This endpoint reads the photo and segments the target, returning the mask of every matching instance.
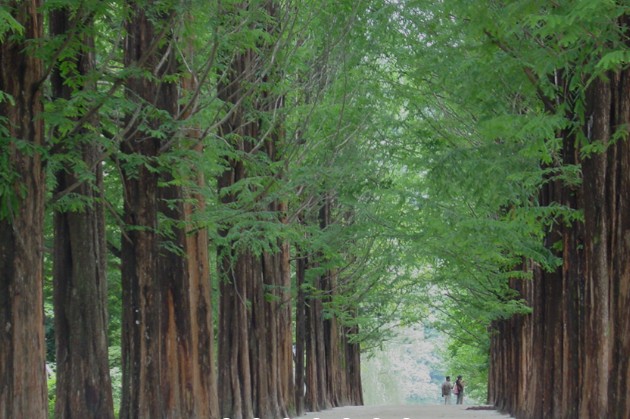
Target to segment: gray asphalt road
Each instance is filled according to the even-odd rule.
[[[404,406],[357,406],[336,408],[320,412],[311,412],[294,419],[435,419],[439,418],[460,419],[487,419],[510,418],[510,415],[504,415],[494,410],[466,410],[472,406],[462,405],[452,405],[448,406],[440,405],[408,405]]]

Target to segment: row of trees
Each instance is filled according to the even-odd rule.
[[[627,237],[628,231],[628,135],[630,123],[630,25],[627,1],[552,1],[469,2],[453,0],[432,8],[422,2],[408,1],[396,63],[397,77],[390,80],[409,104],[404,122],[426,139],[415,148],[419,170],[425,170],[414,182],[421,191],[413,197],[422,217],[411,216],[406,227],[420,238],[414,245],[421,244],[433,267],[430,292],[448,296],[437,307],[450,321],[447,331],[460,330],[458,344],[451,347],[454,355],[470,353],[462,344],[470,344],[489,354],[489,402],[521,418],[627,417],[630,411],[624,389],[630,370],[625,354],[629,350]],[[407,43],[412,33],[422,34]]]
[[[394,325],[422,321],[452,336],[453,367],[479,386],[489,378],[489,401],[521,417],[622,417],[629,409],[620,389],[630,373],[625,355],[628,349],[626,246],[628,95],[628,12],[624,2],[583,0],[490,2],[402,0],[345,1],[31,1],[6,2],[0,8],[0,326],[0,404],[3,417],[44,417],[47,402],[45,360],[57,363],[55,410],[58,417],[114,417],[119,403],[120,417],[277,417],[344,404],[361,404],[360,352],[386,338]]]
[[[366,86],[360,85],[360,54],[350,50],[367,35],[364,4],[260,1],[240,2],[151,1],[32,1],[5,2],[0,8],[1,113],[0,308],[0,417],[45,417],[48,409],[46,361],[56,364],[54,417],[186,417],[277,418],[338,405],[361,404],[359,302],[368,289],[357,285],[369,261],[371,238],[359,233],[367,218],[353,209],[371,185],[364,175],[377,158],[357,164],[356,150],[367,140],[360,135],[370,123],[356,116],[367,113]],[[53,306],[53,342],[46,342],[44,304]],[[122,383],[112,382],[111,366],[122,369]]]
[[[552,159],[543,163],[549,174],[539,191],[538,203],[543,207],[563,206],[576,215],[560,217],[545,230],[544,243],[562,263],[555,269],[546,271],[528,261],[523,269],[532,272],[532,282],[513,281],[512,285],[532,308],[533,314],[497,324],[498,334],[492,342],[490,396],[497,405],[524,418],[555,417],[628,417],[630,410],[624,387],[630,375],[630,368],[625,355],[629,348],[630,326],[627,307],[630,300],[628,266],[628,209],[630,186],[628,174],[628,132],[630,121],[630,71],[628,67],[630,47],[630,15],[624,2],[604,2],[593,4],[556,4],[542,8],[544,14],[536,16],[524,9],[518,26],[509,33],[498,31],[490,40],[520,61],[532,50],[554,57],[548,68],[533,68],[541,111],[555,116],[562,122],[545,142],[553,152]],[[562,177],[554,174],[561,167],[579,168],[579,179]],[[501,45],[512,44],[515,38],[526,44],[526,51],[514,53]]]

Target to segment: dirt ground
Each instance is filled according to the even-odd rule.
[[[474,406],[464,405],[407,405],[405,406],[357,406],[336,408],[320,412],[310,412],[294,419],[437,419],[441,418],[458,419],[486,419],[509,418],[512,416],[501,414],[494,410],[467,410]]]

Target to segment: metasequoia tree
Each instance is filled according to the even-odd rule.
[[[336,300],[346,292],[350,295],[352,290],[339,284],[337,268],[327,267],[330,263],[321,252],[304,253],[298,255],[296,277],[298,292],[296,307],[296,382],[303,382],[302,388],[306,389],[305,393],[296,388],[296,404],[310,411],[317,411],[345,405],[359,405],[363,403],[360,374],[360,344],[351,340],[358,334],[357,325],[345,325],[338,317],[340,309],[348,311],[347,307],[340,308]],[[322,233],[340,220],[334,220],[334,194],[330,192],[324,196],[317,214],[317,219]],[[352,316],[351,312],[345,312],[345,317]]]
[[[557,417],[628,417],[629,405],[623,391],[617,391],[630,376],[630,366],[626,356],[630,342],[630,326],[628,308],[630,285],[627,235],[630,230],[628,215],[628,198],[630,194],[628,128],[630,121],[630,72],[625,61],[618,59],[619,51],[628,50],[628,15],[620,5],[611,4],[594,12],[587,8],[573,8],[559,3],[537,18],[540,25],[533,36],[547,35],[550,25],[559,17],[581,21],[580,27],[599,27],[598,39],[606,39],[606,44],[600,44],[593,34],[574,30],[574,26],[554,27],[554,37],[575,36],[559,49],[558,57],[571,61],[549,78],[554,89],[549,89],[532,68],[525,68],[531,82],[536,84],[538,96],[547,113],[558,113],[573,123],[556,132],[561,141],[555,162],[560,165],[578,165],[581,169],[581,183],[568,183],[565,178],[550,179],[542,188],[539,200],[545,206],[561,204],[583,213],[583,220],[567,220],[550,228],[545,237],[545,245],[554,249],[562,260],[562,268],[547,273],[533,265],[533,280],[529,282],[513,281],[514,286],[533,309],[533,314],[498,323],[491,350],[490,401],[505,410],[524,418]],[[546,47],[553,51],[555,38],[551,37]],[[494,40],[504,51],[508,45]]]
[[[489,320],[509,317],[529,304],[532,314],[519,314],[506,321],[496,321],[492,333],[489,401],[519,417],[626,417],[627,402],[617,395],[618,379],[628,379],[628,362],[617,355],[627,350],[627,248],[622,238],[627,232],[627,206],[628,66],[628,9],[620,2],[483,2],[447,1],[434,8],[427,2],[403,2],[400,19],[407,31],[423,33],[420,42],[402,44],[412,52],[399,51],[395,61],[404,77],[395,76],[401,103],[410,103],[408,123],[415,123],[421,136],[428,138],[417,157],[431,169],[425,172],[432,182],[440,174],[443,180],[435,185],[422,184],[414,200],[424,218],[431,220],[433,211],[444,216],[444,223],[417,221],[421,228],[410,226],[440,266],[433,266],[439,280],[451,282],[449,292],[464,316],[485,327]],[[407,158],[406,173],[420,167]],[[444,249],[430,237],[446,238]],[[432,100],[413,98],[405,88]],[[505,286],[508,282],[517,293],[516,298]]]
[[[54,199],[58,201],[54,224],[54,282],[56,353],[56,397],[55,416],[61,418],[114,418],[107,348],[107,295],[103,201],[102,148],[87,128],[79,128],[75,137],[59,139],[57,156],[62,162],[58,173]],[[63,101],[62,109],[69,108],[74,92],[73,85],[80,85],[77,90],[94,91],[96,82],[89,81],[94,67],[94,38],[86,32],[92,20],[86,10],[73,10],[63,8],[50,13],[50,35],[63,39],[62,45],[68,45],[62,55],[67,58],[73,51],[73,57],[60,60],[51,76],[53,98]],[[66,196],[72,196],[83,201],[78,210],[70,203],[58,203],[67,200]],[[83,167],[84,173],[76,173],[78,167]]]
[[[186,226],[185,243],[187,267],[190,278],[191,294],[191,306],[196,307],[199,332],[195,337],[199,363],[196,367],[200,370],[200,386],[206,394],[210,417],[219,416],[215,355],[214,319],[211,294],[209,247],[209,238],[208,227],[202,222],[198,222],[199,214],[204,214],[206,207],[206,196],[203,192],[207,187],[203,170],[199,167],[193,167],[188,176],[193,184],[191,188],[184,188],[184,195],[183,214]],[[193,115],[197,102],[196,95],[200,85],[199,79],[192,74],[187,74],[182,78],[181,87],[188,99],[180,109],[180,119],[185,120]],[[184,130],[184,135],[191,140],[188,146],[192,148],[199,159],[203,159],[203,139],[199,129],[195,126],[188,125]],[[190,47],[184,60],[193,56]]]
[[[291,162],[293,179],[297,192],[295,207],[300,209],[295,216],[304,229],[304,236],[296,245],[296,340],[295,344],[296,404],[298,412],[320,410],[343,405],[359,405],[363,402],[361,388],[359,330],[354,318],[361,301],[355,300],[350,305],[339,303],[356,296],[355,282],[345,277],[340,281],[340,269],[357,269],[351,254],[365,250],[355,243],[343,215],[354,211],[352,205],[339,202],[339,198],[352,200],[366,192],[363,188],[371,159],[363,156],[358,167],[358,156],[365,151],[360,144],[370,127],[363,118],[370,112],[360,100],[366,92],[374,93],[365,81],[365,69],[361,63],[368,52],[361,50],[364,33],[355,33],[361,13],[367,13],[362,4],[354,2],[337,2],[322,13],[318,10],[309,15],[309,27],[299,32],[306,38],[311,30],[316,41],[302,57],[309,65],[301,67],[297,77],[301,81],[300,88],[291,98],[296,107],[304,110],[292,136],[298,140],[291,145],[297,160]],[[323,34],[318,32],[319,28],[329,28]]]
[[[628,412],[627,400],[617,392],[608,390],[619,385],[619,380],[626,379],[630,373],[627,360],[619,354],[628,349],[628,326],[626,306],[628,302],[627,245],[622,238],[629,228],[624,209],[630,188],[627,170],[628,141],[613,139],[620,125],[630,122],[630,96],[627,92],[630,74],[625,70],[609,74],[608,80],[600,79],[594,81],[586,95],[589,125],[582,127],[589,139],[606,144],[606,152],[581,157],[573,134],[563,138],[563,157],[565,162],[576,161],[582,165],[583,184],[578,188],[568,186],[559,181],[548,183],[541,195],[541,203],[563,203],[584,212],[584,222],[573,222],[567,226],[558,226],[547,234],[547,244],[562,241],[563,270],[545,272],[534,265],[532,283],[514,281],[514,285],[533,309],[533,315],[516,318],[497,324],[498,333],[493,340],[489,399],[503,409],[516,413],[521,417],[619,417],[620,412]]]
[[[8,418],[47,418],[47,405],[43,319],[42,274],[44,199],[44,173],[41,154],[44,143],[41,90],[45,75],[41,60],[32,55],[31,44],[43,37],[43,19],[40,13],[42,1],[5,1],[0,32],[0,160],[2,168],[0,219],[0,375],[0,416]]]
[[[288,416],[293,410],[292,335],[291,331],[289,250],[286,242],[280,238],[257,238],[271,243],[253,249],[246,240],[238,240],[241,233],[246,234],[248,227],[226,224],[220,232],[226,241],[219,249],[220,291],[218,381],[221,416],[237,419],[252,417],[272,418]],[[276,46],[273,42],[235,53],[219,88],[219,98],[227,104],[227,114],[219,128],[219,135],[233,148],[226,162],[227,167],[218,180],[219,193],[223,204],[236,210],[248,200],[252,205],[249,216],[253,218],[249,228],[254,228],[257,222],[282,225],[286,211],[286,203],[279,199],[267,196],[274,183],[282,181],[281,177],[273,174],[272,165],[282,159],[280,148],[283,138],[282,124],[277,115],[283,106],[283,96],[275,91],[279,75],[272,59]],[[252,20],[247,25],[261,27],[271,39],[277,40],[280,22],[280,12],[278,3],[270,0],[251,6],[247,12]],[[267,187],[249,182],[258,177],[263,179]],[[225,11],[227,20],[231,13],[244,13],[237,8],[232,11]],[[266,23],[258,21],[262,17]]]
[[[174,40],[171,36],[177,16],[175,10],[157,2],[140,3],[132,2],[127,5],[130,14],[126,26],[125,67],[133,73],[126,82],[127,97],[138,106],[128,117],[120,157],[124,186],[124,219],[126,227],[123,232],[121,253],[124,309],[122,340],[123,370],[123,393],[120,416],[124,418],[147,417],[210,417],[217,416],[212,378],[210,306],[209,285],[204,274],[205,255],[195,249],[200,236],[187,236],[185,227],[184,190],[177,180],[176,164],[164,164],[179,138],[175,120],[178,112],[178,89]],[[185,256],[193,253],[191,260]]]

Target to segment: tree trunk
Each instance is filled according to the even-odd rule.
[[[288,415],[293,409],[293,400],[289,393],[293,386],[292,361],[292,340],[290,307],[288,243],[278,242],[278,251],[273,253],[267,252],[257,255],[248,249],[236,250],[224,247],[219,249],[220,267],[222,277],[219,337],[219,394],[222,416],[235,419],[254,416],[273,418]],[[252,144],[242,138],[256,138],[260,135],[259,129],[254,122],[244,122],[245,115],[235,111],[233,118],[222,129],[221,134],[225,139],[229,134],[238,133],[239,139],[237,147],[246,152],[252,151]],[[246,179],[248,175],[241,162],[231,161],[231,167],[219,180],[219,189],[222,190]],[[251,56],[246,54],[237,58],[236,67],[247,73]],[[273,213],[280,214],[284,204],[274,202],[268,210]],[[237,202],[238,197],[227,194],[222,201],[226,204]],[[264,151],[273,159],[273,150],[269,147]]]
[[[609,80],[599,79],[593,82],[587,92],[587,113],[590,117],[585,132],[590,141],[600,141],[607,145],[607,151],[587,158],[583,164],[584,223],[585,235],[584,245],[585,253],[584,322],[585,334],[581,381],[582,387],[580,417],[615,417],[630,416],[625,388],[630,372],[626,351],[630,349],[629,343],[630,324],[628,312],[630,277],[630,260],[627,255],[630,248],[630,216],[627,209],[630,192],[628,157],[630,150],[627,139],[630,121],[630,68],[607,76]],[[612,138],[617,129],[624,129],[626,139],[613,142]],[[625,16],[625,26],[630,22],[630,16]]]
[[[200,409],[209,412],[209,417],[219,417],[216,369],[215,364],[212,294],[210,275],[208,227],[199,227],[194,221],[195,215],[199,213],[204,213],[206,206],[205,197],[197,192],[185,191],[184,216],[187,228],[186,237],[186,253],[190,278],[191,303],[194,313],[192,318],[193,330],[198,329],[198,334],[193,335],[194,342],[192,351],[196,351],[195,357],[199,359],[199,377],[200,393],[206,393],[199,402],[209,404]],[[195,151],[201,154],[203,150],[199,129],[192,128],[188,130],[187,137],[196,142],[194,146]],[[194,92],[198,87],[193,77],[185,77],[182,83],[182,87],[185,91]],[[205,177],[201,170],[195,170],[197,178],[195,182],[200,191],[206,187]],[[183,114],[182,119],[186,119],[190,116],[190,112]],[[192,110],[196,106],[187,106],[187,110]]]
[[[255,271],[256,260],[249,251],[243,250],[238,255],[230,246],[218,248],[220,284],[220,303],[218,339],[219,358],[218,387],[221,416],[236,419],[254,417],[254,392],[259,390],[254,388],[254,360],[250,359],[250,352],[255,350],[256,346],[260,341],[252,336],[251,324],[254,311],[252,307],[256,282],[260,280]],[[220,98],[235,106],[242,100],[243,88],[238,80],[242,78],[251,77],[253,62],[253,52],[247,52],[235,57],[225,85],[220,87]],[[256,138],[256,134],[251,123],[245,122],[245,112],[240,106],[233,110],[232,116],[220,127],[220,135],[224,138],[234,134]],[[242,161],[232,160],[229,167],[218,180],[219,191],[232,186],[247,176]],[[225,204],[231,204],[237,201],[237,196],[225,193],[221,201]],[[235,149],[244,151],[245,141],[240,138],[234,145]],[[254,348],[250,349],[251,339],[255,339]],[[223,237],[228,234],[228,230],[219,232]]]
[[[156,159],[174,132],[166,133],[166,139],[161,140],[144,131],[139,123],[131,126],[121,148],[129,160],[124,162],[122,168],[125,194],[124,217],[127,228],[122,241],[123,306],[123,393],[120,418],[207,417],[215,415],[211,363],[211,336],[209,283],[199,274],[207,261],[197,261],[194,273],[189,272],[194,263],[185,256],[191,253],[200,258],[205,256],[196,246],[194,237],[187,237],[181,224],[185,219],[182,187],[173,182],[172,167],[162,167]],[[165,112],[172,117],[177,113],[177,83],[161,79],[174,74],[174,48],[169,48],[163,37],[173,23],[174,12],[151,10],[158,4],[150,2],[144,6],[131,2],[125,50],[125,64],[128,68],[138,65],[154,75],[156,79],[138,76],[128,80],[127,87],[131,98],[143,107],[141,115],[148,110],[145,123],[150,130],[158,130],[164,121],[152,116],[154,108]]]
[[[342,338],[343,336],[344,360],[341,369],[345,375],[343,382],[344,393],[346,394],[344,404],[356,406],[363,405],[363,397],[361,375],[361,364],[360,347],[359,343],[351,342],[351,336],[358,334],[358,327],[343,327]]]
[[[2,175],[0,218],[0,383],[0,418],[46,418],[48,410],[45,365],[45,345],[43,323],[43,231],[45,179],[39,149],[44,145],[41,94],[44,72],[41,60],[28,54],[25,44],[42,39],[43,23],[40,12],[41,0],[5,2],[5,7],[24,28],[23,35],[5,33],[0,45],[0,90],[10,97],[0,100],[0,131],[5,138],[0,146],[0,160],[5,171]]]
[[[305,388],[306,384],[305,377],[305,354],[306,332],[306,303],[304,286],[306,279],[306,271],[308,263],[307,256],[298,250],[296,264],[296,281],[297,293],[295,307],[296,325],[295,362],[295,397],[296,415],[301,416],[305,410]]]
[[[610,271],[610,296],[611,318],[609,339],[610,345],[610,356],[609,363],[611,367],[608,388],[610,396],[608,400],[608,417],[612,417],[616,414],[630,416],[630,400],[627,394],[627,386],[630,381],[630,360],[628,356],[630,352],[630,243],[628,239],[630,231],[630,147],[628,137],[611,145],[608,154],[608,172],[610,173],[606,198],[609,202],[610,233],[608,267]],[[621,129],[625,123],[627,134],[630,121],[630,68],[611,76],[611,118],[609,122],[613,129]],[[630,25],[630,14],[626,13],[620,20],[627,29]],[[626,41],[626,48],[630,42]]]
[[[107,286],[106,282],[104,214],[102,200],[103,178],[100,160],[101,150],[95,139],[90,138],[88,130],[82,130],[78,137],[67,139],[61,152],[66,154],[71,150],[79,150],[81,158],[94,177],[94,184],[81,182],[70,164],[66,164],[57,175],[56,195],[71,191],[84,197],[88,203],[81,211],[59,211],[55,212],[54,284],[56,351],[57,372],[55,417],[60,418],[114,418],[107,346]],[[74,65],[77,75],[85,75],[94,68],[94,45],[91,37],[83,36],[82,43],[87,49],[78,55],[73,62],[65,65]],[[68,32],[73,25],[68,8],[51,12],[50,27],[52,36],[73,36]],[[73,92],[59,70],[55,70],[51,77],[53,97],[70,101]],[[82,88],[93,90],[96,86],[90,85]]]
[[[305,341],[306,353],[306,387],[305,406],[307,411],[318,411],[331,408],[333,405],[328,392],[326,382],[327,361],[325,349],[325,340],[322,297],[319,292],[323,289],[321,282],[321,278],[318,276],[314,278],[310,288],[313,291],[308,294],[306,300],[306,337]]]

